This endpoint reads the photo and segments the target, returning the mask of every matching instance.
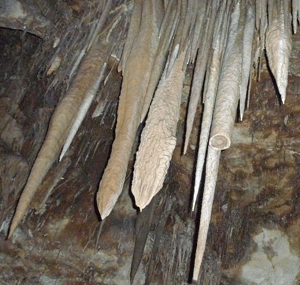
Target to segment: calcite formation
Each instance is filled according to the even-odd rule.
[[[269,0],[249,0],[149,1],[137,0],[127,5],[109,0],[95,6],[93,15],[98,17],[76,57],[73,68],[69,68],[70,75],[77,71],[64,96],[57,105],[50,121],[46,137],[38,153],[19,201],[7,236],[11,239],[37,191],[61,152],[68,156],[68,149],[99,89],[108,81],[108,62],[114,57],[120,58],[120,45],[114,43],[111,36],[125,44],[117,69],[122,72],[123,79],[119,99],[114,140],[108,162],[101,179],[97,196],[97,207],[104,224],[123,191],[124,184],[131,185],[126,174],[136,142],[139,129],[146,121],[135,163],[132,191],[137,206],[143,209],[162,188],[172,155],[176,156],[176,131],[179,125],[181,96],[185,72],[191,64],[195,66],[188,103],[185,138],[183,153],[188,153],[198,106],[203,104],[204,112],[199,136],[197,156],[196,177],[192,206],[194,211],[200,186],[204,183],[204,189],[198,242],[195,257],[193,280],[197,282],[201,273],[201,265],[207,238],[217,178],[219,162],[225,150],[241,137],[234,125],[239,111],[239,118],[243,120],[245,108],[249,103],[251,82],[261,77],[266,53],[267,63],[275,80],[275,89],[279,92],[282,104],[288,101],[287,91],[289,66],[292,49],[292,31],[296,33],[300,9],[299,1]],[[65,64],[62,55],[55,54],[49,64],[47,77],[59,72],[60,66]],[[66,46],[67,38],[55,31],[62,37],[49,41],[53,48],[59,50]],[[102,139],[90,146],[86,144],[82,149],[87,151],[86,157],[95,153]],[[65,165],[56,175],[55,186],[70,164],[62,161]],[[271,133],[260,138],[271,145],[276,133]],[[287,113],[280,124],[282,133],[290,119]],[[84,10],[75,2],[70,8],[76,14]],[[129,20],[128,36],[125,41],[123,24]],[[60,233],[69,223],[66,218],[57,228]],[[23,147],[22,131],[15,136],[20,138],[19,150]],[[85,14],[81,23],[83,28],[89,16]],[[172,210],[170,200],[165,214]],[[131,20],[128,7],[133,4]],[[1,131],[8,144],[12,141]],[[260,122],[252,132],[258,132]],[[164,215],[163,224],[167,225],[167,219]],[[94,165],[105,163],[97,161]],[[161,234],[157,234],[158,243]],[[74,49],[74,44],[67,46]],[[59,77],[54,75],[57,83]],[[252,97],[252,101],[260,100]],[[76,166],[80,157],[80,149]]]

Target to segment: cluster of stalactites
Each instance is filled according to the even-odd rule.
[[[122,72],[123,80],[119,103],[115,137],[110,158],[100,183],[97,199],[98,209],[103,219],[110,214],[122,190],[126,175],[127,168],[139,124],[146,118],[146,124],[141,136],[141,141],[135,162],[132,189],[136,203],[142,209],[148,205],[153,197],[162,187],[176,143],[176,129],[179,118],[182,88],[187,62],[195,64],[188,109],[184,154],[187,150],[197,106],[203,93],[201,102],[204,106],[197,159],[194,195],[192,208],[194,209],[204,166],[206,161],[206,174],[194,275],[193,279],[198,280],[199,272],[206,241],[210,218],[221,150],[228,148],[231,142],[231,136],[238,106],[241,120],[248,100],[252,72],[259,74],[261,66],[261,58],[266,50],[269,65],[275,79],[283,103],[285,102],[292,29],[296,33],[299,18],[300,0],[171,0],[167,1],[147,0],[135,0],[127,37],[119,67]],[[10,231],[11,235],[23,216],[38,186],[63,148],[63,156],[71,142],[93,99],[101,81],[106,59],[111,46],[102,42],[100,37],[95,44],[92,40],[90,48],[67,95],[58,106],[52,118],[47,136],[31,172],[18,206]],[[108,0],[102,14],[108,16],[112,1]],[[66,136],[67,130],[71,130],[68,139]],[[94,59],[99,57],[103,58],[101,62]],[[105,17],[98,23],[105,23]]]
[[[299,12],[299,1],[269,0],[258,1],[244,0],[203,0],[151,2],[136,0],[127,39],[119,68],[123,73],[123,82],[118,112],[116,135],[110,159],[100,184],[98,195],[98,206],[102,217],[106,217],[114,206],[122,190],[130,154],[138,125],[147,116],[135,162],[132,189],[136,204],[142,211],[162,187],[176,143],[176,128],[178,120],[183,79],[186,63],[195,63],[193,79],[188,109],[184,153],[187,149],[197,107],[202,93],[203,112],[196,169],[194,196],[192,207],[194,209],[202,175],[203,168],[206,160],[206,174],[194,275],[194,279],[197,280],[204,251],[210,218],[221,150],[229,148],[231,141],[231,136],[238,108],[242,120],[249,93],[251,74],[260,72],[262,59],[265,50],[283,103],[285,102],[289,60],[291,49],[291,35],[292,27],[296,31]]]
[[[192,209],[194,209],[201,182],[204,166],[206,167],[199,233],[198,237],[193,279],[198,279],[206,242],[210,219],[221,151],[230,147],[232,132],[238,109],[242,120],[245,108],[249,103],[249,93],[252,74],[259,75],[261,67],[262,57],[266,53],[270,69],[275,79],[282,103],[285,102],[288,78],[289,60],[292,43],[291,37],[292,31],[296,32],[299,16],[300,1],[270,0],[262,0],[253,1],[249,0],[233,1],[228,0],[219,4],[226,7],[226,12],[221,12],[223,8],[219,10],[215,21],[210,21],[206,25],[215,25],[203,45],[208,44],[209,48],[199,49],[196,63],[188,112],[184,152],[186,152],[197,106],[199,102],[202,88],[203,92],[202,102],[204,106],[200,134],[196,168]],[[220,18],[223,13],[227,14],[221,21]],[[205,70],[205,72],[197,72],[197,70]],[[219,28],[219,21],[223,22]],[[207,27],[205,31],[211,30]]]

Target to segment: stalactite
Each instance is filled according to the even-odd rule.
[[[161,25],[160,30],[159,43],[152,68],[146,95],[143,104],[143,108],[141,116],[141,123],[143,122],[148,112],[151,101],[154,93],[156,89],[164,67],[169,50],[170,44],[177,26],[180,12],[179,8],[177,4],[177,0],[173,1],[170,1],[165,15],[163,21],[163,22],[167,23],[163,26],[163,24]]]
[[[293,31],[294,35],[297,31],[298,25],[297,23],[298,19],[297,20],[299,11],[298,9],[299,8],[298,6],[298,2],[300,1],[296,0],[292,0],[292,15]]]
[[[221,150],[229,148],[231,141],[231,135],[236,115],[237,106],[239,97],[239,88],[241,77],[242,51],[242,36],[243,26],[239,26],[243,23],[239,23],[240,13],[240,5],[238,1],[231,17],[231,22],[227,45],[225,49],[224,59],[221,70],[220,76],[220,80],[215,106],[210,140],[209,144],[213,148]]]
[[[274,0],[268,0],[268,5],[267,3],[268,7],[268,25],[270,26],[272,25],[272,21],[273,17],[272,18],[274,6],[273,3]]]
[[[201,212],[200,226],[198,235],[197,244],[196,254],[195,258],[193,276],[193,280],[196,281],[198,280],[201,265],[203,256],[205,249],[208,230],[211,216],[211,212],[213,203],[214,194],[217,178],[220,156],[221,150],[216,150],[209,146],[208,148],[207,161],[206,170],[207,168],[207,174],[206,176],[204,190],[202,203]]]
[[[252,51],[254,32],[254,11],[253,6],[250,6],[247,11],[246,21],[244,30],[243,43],[242,69],[241,77],[240,96],[240,102],[239,106],[240,114],[240,121],[241,119],[242,121],[245,108],[246,98],[250,79],[252,55]]]
[[[242,62],[242,37],[245,18],[241,16],[241,10],[240,3],[237,2],[232,13],[227,44],[225,48],[225,52],[219,80],[219,84],[214,111],[212,127],[207,157],[207,167],[201,213],[200,225],[197,244],[193,280],[197,281],[204,252],[210,220],[218,169],[221,150],[229,147],[231,135],[236,114],[237,106],[239,95],[240,74]]]
[[[266,35],[266,49],[269,65],[272,72],[276,80],[277,85],[283,104],[285,101],[286,93],[286,89],[288,81],[289,58],[290,56],[292,45],[291,34],[290,15],[289,17],[288,1],[284,1],[278,0],[274,8],[273,12],[272,21],[272,25],[268,29]]]
[[[297,16],[298,22],[296,23],[299,23],[300,21],[300,1],[298,0],[296,6],[297,4],[297,12],[298,10]]]
[[[260,7],[261,11],[260,16],[261,14],[260,23],[259,33],[260,45],[260,58],[258,71],[259,73],[259,78],[260,76],[260,71],[262,68],[262,60],[265,47],[265,35],[267,28],[267,0],[262,0],[258,2],[261,2]]]
[[[134,3],[134,7],[130,20],[129,28],[126,39],[125,45],[123,49],[122,56],[119,63],[118,68],[118,72],[122,71],[123,76],[124,74],[125,67],[126,65],[126,61],[127,61],[134,41],[139,31],[140,26],[141,22],[141,16],[142,12],[143,0],[135,0]]]
[[[256,9],[255,15],[256,15],[255,21],[256,29],[259,31],[261,24],[260,26],[261,22],[261,14],[262,10],[261,8],[262,4],[261,1],[257,0],[256,1],[255,7]]]
[[[192,0],[188,0],[187,3],[187,9],[184,26],[183,29],[183,35],[181,39],[181,45],[183,48],[184,50],[187,45],[188,40],[189,42],[189,46],[186,54],[187,58],[184,64],[185,64],[190,61],[189,60],[190,55],[191,51],[191,43],[190,45],[192,35],[191,31],[192,31],[196,20],[196,16],[198,7],[198,1]]]
[[[208,56],[211,46],[212,39],[214,28],[216,13],[216,1],[211,1],[208,12],[210,16],[207,18],[212,20],[206,22],[206,29],[204,37],[202,44],[204,44],[198,52],[195,67],[191,92],[189,100],[188,112],[187,113],[186,131],[184,147],[184,153],[186,153],[194,121],[194,119],[197,107],[199,101],[207,67]]]
[[[203,23],[204,25],[205,8],[207,5],[207,0],[200,0],[199,2],[194,30],[193,32],[194,32],[191,44],[191,52],[190,59],[191,63],[194,63],[199,46],[201,38],[201,34]]]
[[[151,105],[145,127],[142,133],[140,146],[136,156],[132,186],[132,192],[135,198],[135,203],[141,210],[147,206],[153,197],[162,187],[176,143],[176,133],[177,123],[179,119],[181,98],[181,91],[185,72],[182,68],[185,57],[185,53],[183,52],[177,56],[179,46],[173,51],[174,64],[170,68],[170,73],[167,75],[167,68],[162,77]]]
[[[71,126],[67,137],[61,152],[59,159],[59,161],[61,161],[67,151],[73,140],[82,122],[85,117],[88,110],[96,94],[101,82],[103,78],[103,74],[105,70],[107,65],[106,62],[104,62],[98,78],[92,87],[85,96],[79,109],[76,118]]]
[[[178,8],[180,12],[179,15],[179,21],[177,27],[175,31],[174,38],[172,44],[171,50],[174,50],[177,46],[178,44],[180,51],[179,49],[180,54],[183,48],[181,45],[182,38],[184,37],[184,23],[186,22],[187,10],[187,0],[183,1],[178,1]]]
[[[199,147],[197,156],[197,160],[195,178],[194,192],[192,206],[192,210],[194,210],[200,186],[203,168],[206,156],[207,147],[213,112],[215,101],[219,80],[219,76],[220,66],[222,61],[223,51],[226,43],[227,25],[227,15],[225,10],[222,10],[223,13],[219,13],[214,35],[214,41],[212,46],[213,50],[212,62],[211,62],[207,88],[205,95],[204,109],[203,113],[200,136],[199,139]]]

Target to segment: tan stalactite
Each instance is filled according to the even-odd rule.
[[[81,124],[84,119],[91,104],[96,94],[103,79],[103,75],[105,71],[107,66],[106,61],[103,65],[97,80],[95,81],[93,85],[90,89],[85,96],[74,120],[68,132],[68,135],[66,139],[59,158],[59,161],[61,161],[69,148]]]
[[[16,211],[11,224],[8,237],[10,238],[23,217],[33,197],[44,178],[54,162],[57,158],[65,141],[67,132],[68,132],[70,126],[73,122],[85,96],[98,79],[100,73],[105,60],[107,59],[107,53],[109,49],[100,39],[100,42],[95,42],[87,54],[80,67],[78,73],[65,97],[61,101],[56,108],[51,119],[48,132],[32,168],[28,179],[17,206]]]
[[[225,35],[228,27],[226,22],[228,22],[227,15],[224,10],[218,14],[217,21],[215,29],[214,38],[213,45],[212,43],[213,52],[209,75],[207,82],[207,89],[205,95],[204,109],[202,117],[201,129],[199,139],[199,147],[197,157],[196,170],[195,175],[194,192],[193,196],[192,209],[194,212],[196,201],[200,187],[202,174],[205,160],[206,156],[207,148],[212,119],[216,96],[219,80],[219,75],[220,67],[222,60],[223,50],[226,43],[226,39]]]
[[[177,0],[173,0],[169,1],[167,6],[165,7],[165,11],[163,19],[161,25],[160,24],[159,38],[161,38],[163,33],[164,33],[167,28],[167,26],[170,26],[170,24],[173,24],[169,22],[171,16],[169,15],[173,12],[176,12],[178,6],[177,2],[179,1]]]
[[[256,0],[255,7],[256,8],[255,15],[256,16],[255,21],[256,30],[259,31],[260,27],[261,13],[262,9],[261,8],[262,4],[260,0]]]
[[[240,93],[240,102],[239,106],[240,114],[240,121],[241,119],[242,121],[245,108],[246,102],[247,93],[249,84],[251,70],[252,58],[252,51],[254,32],[255,28],[254,15],[254,8],[252,4],[247,10],[246,21],[244,30],[243,41],[243,46],[242,67]]]
[[[104,5],[104,1],[102,4],[103,6],[101,15],[97,24],[94,31],[92,32],[91,36],[91,40],[90,40],[88,45],[87,50],[89,50],[94,42],[97,38],[100,33],[103,29],[103,28],[111,10],[112,4],[112,0],[106,0]]]
[[[134,6],[130,21],[129,27],[126,39],[125,45],[123,49],[122,56],[118,66],[118,72],[122,71],[123,75],[124,73],[126,62],[130,53],[133,43],[139,31],[141,23],[143,0],[135,0],[134,2]]]
[[[198,6],[196,20],[193,32],[193,37],[191,43],[191,50],[190,59],[191,63],[194,63],[195,61],[196,55],[199,47],[199,43],[201,39],[201,34],[203,23],[205,22],[204,20],[205,12],[205,8],[207,5],[207,0],[200,0],[198,4]]]
[[[221,151],[213,149],[209,145],[208,150],[207,158],[206,171],[207,175],[206,176],[203,196],[201,212],[200,224],[197,242],[196,254],[195,258],[193,276],[193,280],[196,281],[198,280],[201,265],[206,244],[207,236],[208,231],[211,218],[211,214],[214,196],[215,189],[217,178],[220,156]]]
[[[152,68],[145,98],[143,104],[143,108],[141,116],[141,122],[143,122],[148,112],[149,108],[152,98],[161,76],[166,60],[168,54],[171,41],[174,35],[174,32],[178,23],[179,13],[178,5],[177,4],[177,0],[170,1],[163,19],[160,29],[159,44],[156,53],[154,62]]]
[[[218,90],[214,111],[211,135],[209,143],[211,147],[220,150],[229,148],[231,141],[231,136],[236,115],[239,96],[239,89],[241,77],[242,51],[242,37],[243,27],[239,21],[240,15],[240,4],[238,1],[231,16],[231,22],[227,45],[226,46],[223,63],[220,75]]]
[[[260,13],[261,18],[260,19],[259,40],[260,38],[260,59],[262,59],[264,55],[265,45],[265,35],[267,27],[267,0],[260,0],[261,4],[260,5],[261,12]],[[259,69],[258,67],[259,75],[259,79],[260,77],[260,71],[262,68],[262,60],[260,60],[259,63]]]
[[[229,33],[219,80],[219,84],[214,111],[211,135],[208,148],[206,167],[206,173],[203,197],[202,203],[200,224],[198,236],[195,260],[194,267],[193,280],[197,282],[199,274],[205,248],[211,215],[215,189],[217,178],[218,168],[221,150],[229,147],[231,135],[236,114],[239,95],[240,76],[242,61],[242,45],[243,31],[245,19],[241,16],[241,11],[240,2],[236,2],[234,9],[231,15],[231,19],[229,29]]]
[[[182,47],[180,45],[183,35],[184,24],[186,19],[187,7],[187,0],[179,0],[178,2],[178,6],[177,8],[179,12],[179,21],[177,26],[175,32],[174,38],[172,42],[172,46],[171,50],[175,50],[174,49],[178,44],[180,49],[182,49]]]
[[[176,133],[177,123],[179,119],[182,88],[185,72],[182,68],[185,57],[185,52],[182,52],[175,60],[174,64],[170,69],[170,74],[164,73],[157,89],[152,103],[149,112],[145,127],[142,133],[140,146],[136,156],[132,186],[132,192],[135,198],[136,205],[142,210],[149,204],[151,200],[158,192],[162,188],[165,176],[168,170],[173,151],[176,145]]]
[[[268,9],[268,25],[270,26],[272,25],[272,21],[273,7],[274,9],[273,5],[273,1],[275,0],[268,0],[268,5],[267,3]]]
[[[291,32],[290,17],[290,13],[286,1],[278,0],[274,7],[272,21],[272,25],[268,27],[266,35],[266,49],[268,60],[269,65],[276,82],[283,104],[285,101],[286,93],[286,89],[288,81],[289,60],[291,52],[292,44]]]
[[[298,26],[297,22],[298,12],[299,14],[298,6],[298,2],[300,1],[296,0],[292,0],[292,15],[293,31],[294,35],[297,31]]]
[[[147,89],[156,52],[158,45],[159,23],[162,21],[157,13],[155,0],[143,1],[143,8],[141,20],[140,29],[132,45],[125,67],[121,93],[119,101],[118,114],[115,136],[110,157],[106,168],[102,177],[97,195],[97,206],[102,218],[103,219],[109,215],[123,189],[128,164],[132,148],[136,135],[137,129],[140,123]]]
[[[181,44],[180,44],[183,48],[184,50],[187,46],[187,43],[191,41],[190,39],[192,35],[191,31],[192,31],[194,25],[196,20],[196,14],[198,6],[198,2],[195,0],[188,0],[186,13],[181,40]],[[188,59],[190,57],[191,49],[191,45],[189,45],[187,52]],[[190,60],[186,60],[187,63]]]
[[[212,20],[207,20],[205,33],[201,48],[199,49],[195,65],[195,69],[194,73],[192,86],[189,101],[187,115],[185,140],[183,153],[186,153],[193,125],[197,107],[200,97],[203,86],[204,79],[207,67],[207,64],[213,36],[214,28],[216,13],[216,7],[215,2],[217,1],[212,1],[209,7],[209,13],[211,17],[207,18]]]

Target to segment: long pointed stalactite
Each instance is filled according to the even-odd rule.
[[[99,84],[99,77],[105,64],[104,60],[107,60],[107,54],[110,49],[108,46],[105,46],[101,38],[100,39],[96,39],[87,55],[81,65],[77,75],[72,84],[68,92],[58,105],[52,117],[46,137],[33,166],[26,184],[21,196],[14,216],[10,228],[9,237],[11,237],[15,229],[22,219],[35,193],[52,165],[57,159],[65,141],[70,127],[76,119],[78,112],[86,94],[90,92],[94,92],[94,86]]]
[[[211,45],[214,28],[217,8],[216,5],[216,1],[210,1],[210,3],[207,7],[207,11],[206,12],[209,16],[206,22],[205,31],[202,40],[201,39],[196,61],[192,87],[190,96],[189,101],[189,105],[187,115],[186,133],[185,138],[184,153],[186,153],[190,137],[198,103],[199,101],[207,68],[207,64]]]
[[[250,75],[251,69],[252,50],[254,33],[255,27],[254,9],[253,5],[246,10],[246,17],[244,30],[243,41],[243,48],[242,63],[241,80],[239,104],[240,120],[242,120],[245,109],[246,104],[246,100],[249,88],[251,77]]]
[[[204,109],[200,132],[192,210],[196,208],[196,202],[204,169],[206,167],[200,225],[194,268],[193,280],[198,281],[208,232],[220,157],[222,151],[230,147],[232,134],[238,110],[242,121],[249,92],[252,74],[258,74],[261,68],[262,56],[266,53],[268,64],[273,75],[283,103],[285,103],[288,72],[292,41],[291,36],[292,31],[296,33],[299,17],[300,1],[272,0],[180,0],[161,1],[151,0],[135,0],[127,37],[118,69],[123,74],[123,80],[118,109],[115,136],[110,157],[100,183],[97,195],[97,207],[103,220],[110,214],[122,191],[131,154],[139,125],[146,120],[136,158],[132,184],[132,190],[136,204],[142,211],[162,187],[176,143],[176,129],[180,114],[181,95],[187,64],[194,64],[194,72],[187,112],[186,134],[183,152],[187,153],[197,106],[203,103]],[[11,237],[24,215],[35,193],[52,165],[57,159],[69,132],[74,136],[88,109],[102,80],[103,70],[112,51],[112,44],[107,42],[106,37],[109,31],[102,32],[97,30],[95,35],[68,92],[58,105],[52,117],[46,138],[33,166],[14,215],[8,236]],[[111,6],[111,1],[107,1],[106,14]],[[133,279],[138,266],[134,262]],[[147,237],[143,236],[143,246]],[[71,144],[72,137],[66,143]]]

